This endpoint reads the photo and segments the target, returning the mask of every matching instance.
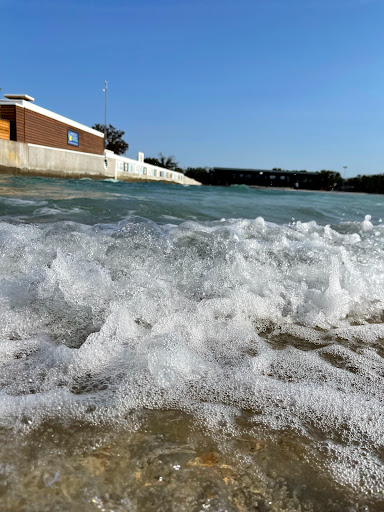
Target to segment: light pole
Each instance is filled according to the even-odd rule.
[[[108,85],[106,79],[105,81],[105,85],[103,91],[105,94],[105,107],[104,126],[104,149],[106,149],[107,141],[107,95]]]
[[[343,190],[345,186],[345,181],[346,169],[348,168],[347,166],[343,166]]]

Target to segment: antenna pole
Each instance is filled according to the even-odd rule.
[[[104,126],[104,149],[106,149],[107,141],[107,93],[108,85],[106,79],[105,81],[105,85],[103,91],[105,94],[105,107]]]

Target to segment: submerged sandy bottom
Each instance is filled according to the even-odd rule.
[[[260,435],[216,436],[195,423],[191,417],[179,411],[147,411],[141,415],[142,426],[137,431],[90,427],[83,424],[62,425],[47,423],[34,432],[15,437],[2,433],[2,459],[0,477],[0,494],[3,510],[16,511],[132,511],[248,511],[383,511],[383,502],[337,484],[327,470],[327,454],[314,459],[309,439],[301,438],[289,431],[273,433],[260,430]],[[247,413],[238,421],[246,427]]]

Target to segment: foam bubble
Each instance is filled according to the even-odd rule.
[[[292,430],[310,441],[314,453],[329,452],[329,470],[341,481],[356,487],[361,479],[366,490],[375,493],[376,478],[384,436],[382,397],[384,368],[382,359],[384,284],[383,239],[367,228],[370,218],[344,234],[312,222],[277,226],[258,218],[254,220],[231,220],[206,223],[191,222],[160,227],[147,219],[131,218],[116,224],[85,226],[68,222],[33,226],[1,224],[0,308],[3,320],[0,327],[1,403],[0,424],[28,430],[46,418],[79,419],[95,423],[112,422],[125,425],[127,413],[148,408],[175,408],[188,412],[211,429],[232,432],[242,431],[237,420],[246,410],[255,428],[263,426],[271,431]],[[352,465],[359,453],[365,460],[360,466]]]

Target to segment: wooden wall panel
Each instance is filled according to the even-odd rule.
[[[104,139],[97,136],[61,122],[47,117],[43,115],[27,109],[25,109],[25,142],[57,148],[96,154],[103,154],[104,148]],[[79,135],[79,147],[68,144],[68,129],[78,133]]]
[[[16,106],[16,140],[19,142],[27,142],[25,139],[25,113],[26,109],[18,106]]]
[[[0,118],[7,120],[10,122],[10,140],[14,140],[15,141],[17,140],[16,135],[16,106],[14,105],[0,105]]]
[[[5,140],[10,140],[10,123],[8,120],[0,119],[0,139]]]
[[[103,154],[104,148],[104,138],[92,134],[30,110],[16,105],[0,105],[0,118],[7,119],[10,123],[10,140],[35,144],[69,150],[97,154]],[[79,135],[79,146],[75,146],[68,144],[68,129],[78,133]]]

